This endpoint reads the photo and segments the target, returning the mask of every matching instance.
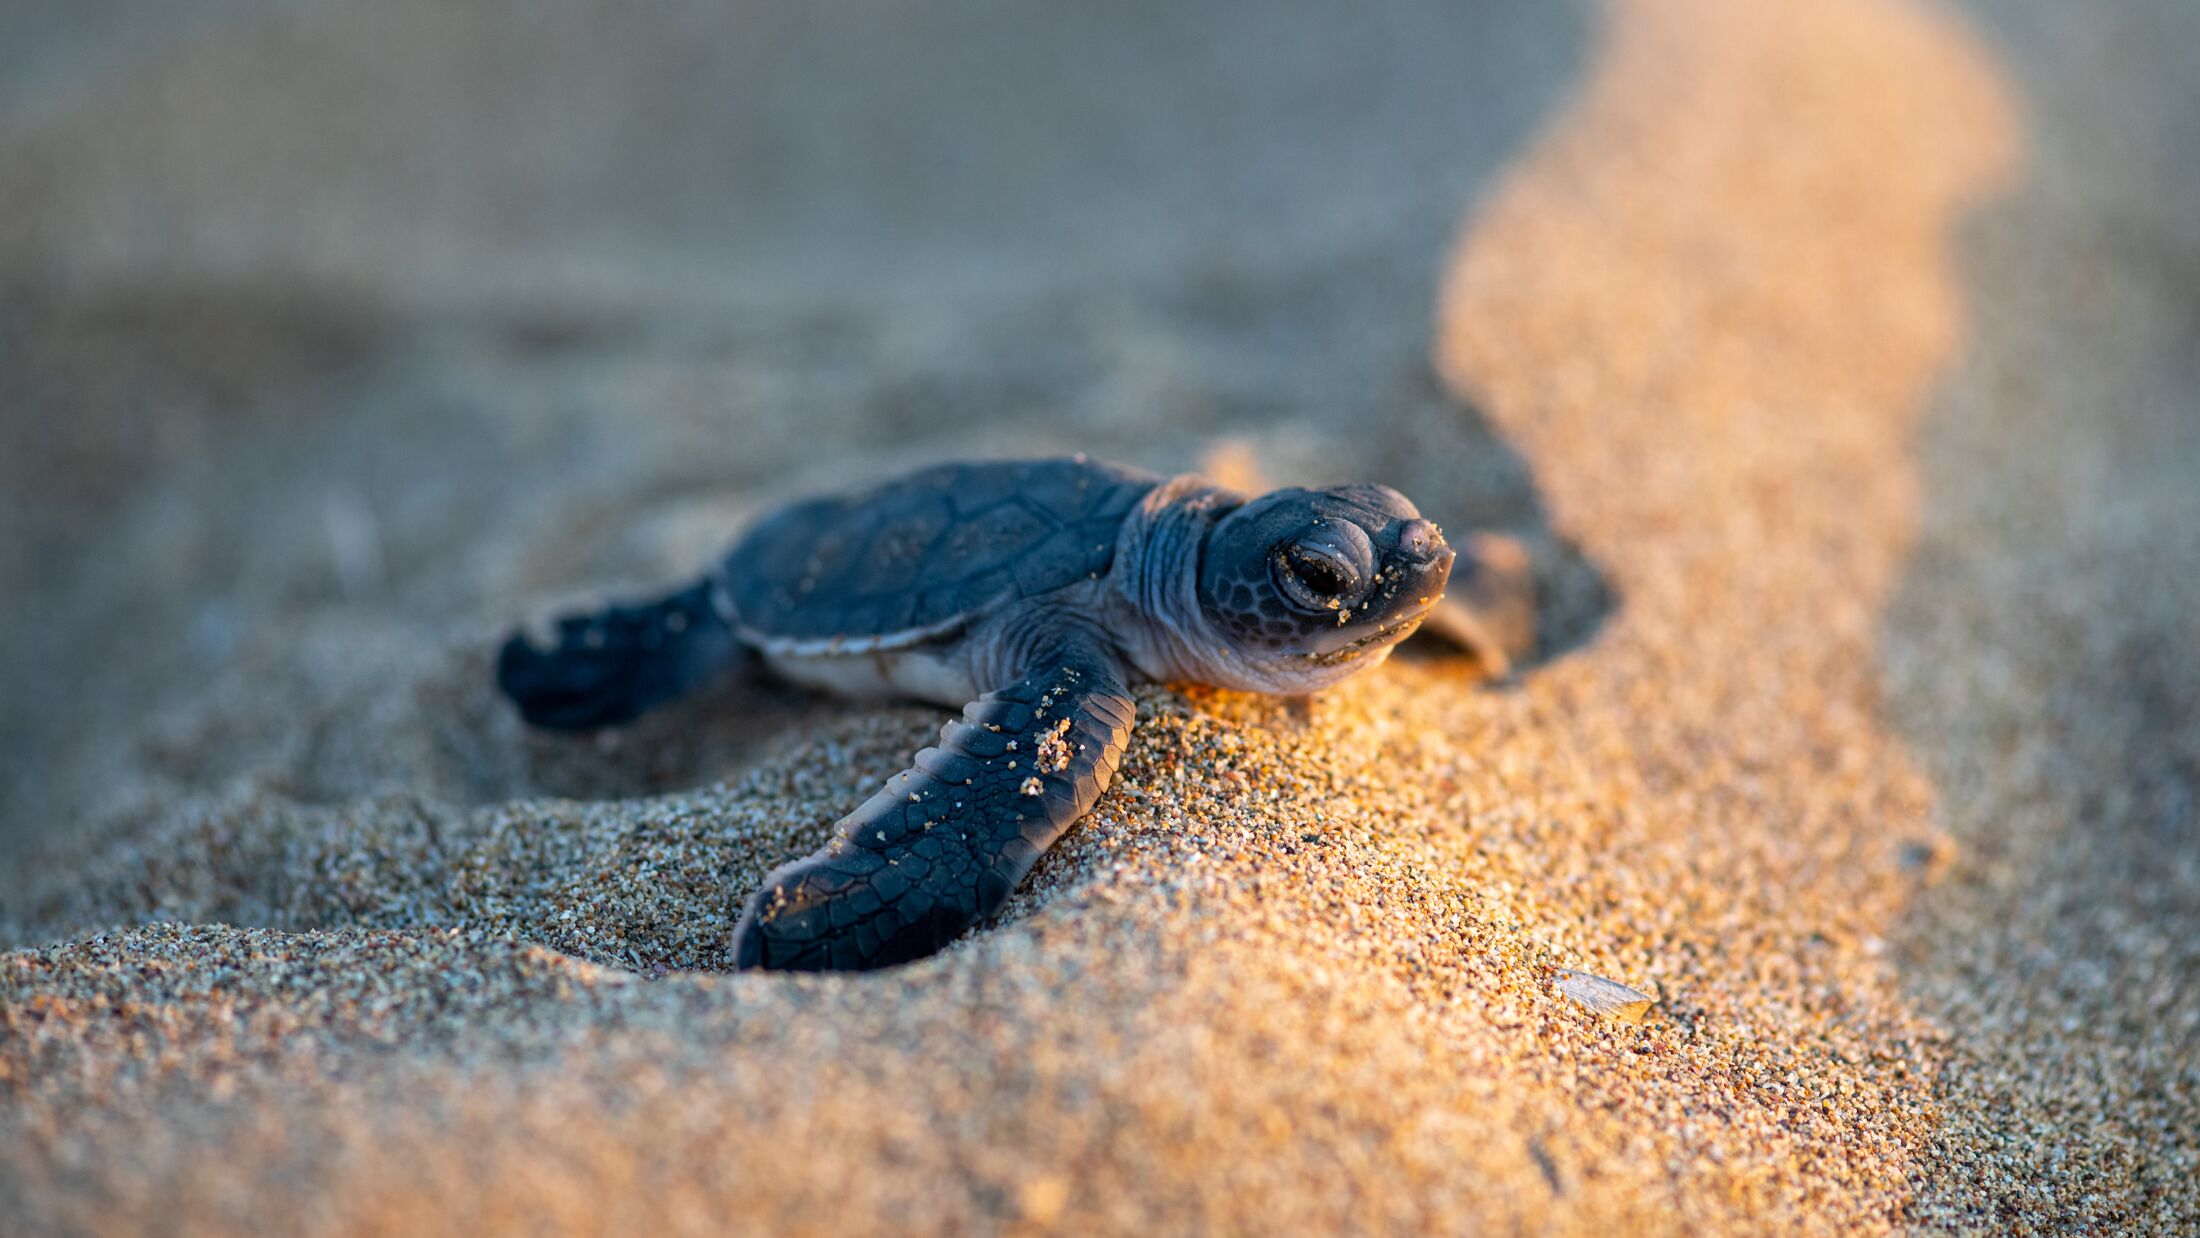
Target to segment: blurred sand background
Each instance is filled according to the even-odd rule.
[[[2190,1230],[2200,1195],[2200,16],[2178,0],[1915,2],[1069,6],[495,3],[0,4],[0,690],[0,1088],[0,1212],[26,1231],[931,1230]],[[1173,471],[1234,439],[1285,478],[1389,480],[1447,522],[1519,532],[1545,564],[1547,647],[1514,685],[1488,685],[1433,650],[1304,704],[1154,687],[1119,783],[988,928],[937,959],[876,977],[718,975],[734,901],[906,760],[940,719],[737,684],[597,742],[527,736],[488,690],[486,655],[512,618],[681,575],[764,503],[944,456],[1084,450]],[[1561,966],[1626,980],[1659,999],[1642,1026],[1597,1021],[1551,990]]]

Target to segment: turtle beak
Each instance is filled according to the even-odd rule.
[[[1457,554],[1446,542],[1440,529],[1430,520],[1416,518],[1406,522],[1398,534],[1397,552],[1399,568],[1405,575],[1404,588],[1416,599],[1425,598],[1419,609],[1424,612],[1441,598]]]
[[[1454,554],[1446,542],[1440,528],[1430,521],[1422,518],[1415,518],[1404,522],[1398,533],[1398,553],[1410,562],[1432,562],[1440,558],[1448,565]]]

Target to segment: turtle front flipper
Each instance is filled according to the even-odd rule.
[[[944,947],[977,921],[996,912],[1043,852],[1092,807],[1111,780],[1132,726],[1135,707],[1113,658],[1081,647],[1041,661],[1014,684],[983,696],[942,729],[940,745],[919,751],[915,763],[842,821],[825,849],[770,873],[733,930],[735,966],[788,970],[866,970],[921,958]]]
[[[596,614],[560,619],[553,648],[542,650],[515,632],[500,650],[496,671],[499,687],[517,706],[529,725],[560,730],[591,730],[627,722],[648,709],[694,689],[739,661],[745,651],[718,603],[722,594],[715,579],[707,578],[683,590],[648,604],[615,607]]]
[[[1432,608],[1419,630],[1473,654],[1490,675],[1502,677],[1535,650],[1536,636],[1534,569],[1526,548],[1519,540],[1492,532],[1467,535],[1453,566],[1445,596]]]

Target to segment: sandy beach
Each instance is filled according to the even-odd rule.
[[[498,0],[353,6],[197,0],[154,17],[104,5],[0,18],[0,622],[0,1059],[0,1212],[25,1233],[934,1232],[2187,1232],[2200,1223],[2200,573],[2199,20],[2179,2],[1610,0],[1604,5],[1138,6],[1113,15],[677,4],[648,19]],[[1226,447],[1285,481],[1386,480],[1453,529],[1500,528],[1535,551],[1543,647],[1506,682],[1416,642],[1375,673],[1304,701],[1150,684],[1117,782],[991,923],[932,960],[868,976],[726,972],[738,901],[934,736],[941,714],[735,682],[599,738],[529,734],[492,691],[488,661],[507,624],[679,578],[773,501],[947,457],[1083,451],[1176,472]],[[1655,999],[1640,1023],[1597,1016],[1560,991],[1565,972],[1611,978]]]

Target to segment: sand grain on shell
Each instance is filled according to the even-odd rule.
[[[1609,568],[1623,608],[1594,644],[1493,692],[1448,662],[1408,660],[1308,704],[1150,688],[1116,788],[1038,869],[997,925],[929,963],[860,979],[715,975],[734,896],[802,850],[938,726],[920,709],[820,711],[793,743],[732,782],[652,800],[451,805],[392,798],[313,805],[251,787],[156,815],[90,865],[44,884],[18,936],[75,939],[0,959],[0,1196],[28,1228],[406,1232],[754,1228],[1225,1230],[1886,1231],[1910,1221],[1952,1098],[1933,1086],[1962,1034],[1907,1005],[1885,943],[1926,874],[1905,858],[1936,849],[1930,786],[1881,715],[1876,627],[1919,519],[1909,440],[1928,389],[1961,337],[1948,231],[2009,161],[2009,121],[1993,80],[1960,29],[1904,5],[1625,0],[1580,98],[1464,233],[1439,315],[1440,367],[1532,460],[1559,525]],[[1595,1018],[1557,989],[1566,970],[1622,980],[1658,1002],[1641,1026]]]

